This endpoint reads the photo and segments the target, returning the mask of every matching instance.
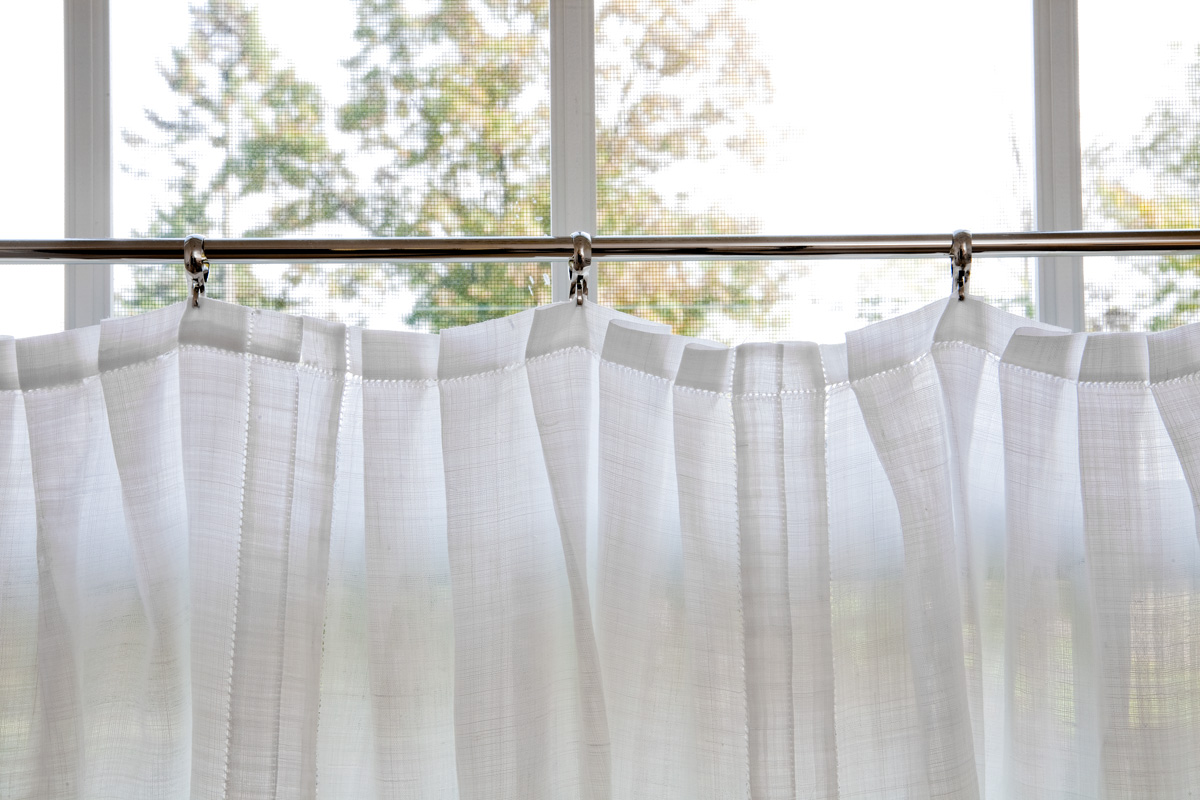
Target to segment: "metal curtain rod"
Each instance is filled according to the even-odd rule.
[[[216,238],[204,240],[204,253],[212,262],[321,261],[348,262],[424,262],[547,261],[572,259],[574,251],[572,236],[553,237],[427,238]],[[734,259],[905,258],[949,255],[953,241],[952,234],[911,235],[796,236],[593,236],[591,250],[592,259],[638,261]],[[1112,231],[985,233],[970,235],[974,257],[1200,252],[1200,230],[1130,230]],[[77,262],[148,263],[180,261],[185,239],[121,239],[0,240],[0,262]]]

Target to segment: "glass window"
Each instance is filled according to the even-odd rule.
[[[1135,13],[1128,4],[1105,0],[1086,0],[1080,3],[1080,61],[1081,143],[1083,150],[1085,228],[1094,229],[1131,228],[1200,228],[1200,4],[1155,0],[1137,4]],[[1086,308],[1088,330],[1158,330],[1200,320],[1200,255],[1085,258]]]
[[[64,234],[64,98],[63,3],[6,3],[0,6],[0,29],[9,32],[0,51],[0,73],[9,77],[0,82],[0,108],[5,109],[6,122],[0,128],[0,239],[61,238]],[[0,335],[27,336],[62,331],[64,324],[64,266],[52,263],[16,264],[0,262]]]
[[[305,236],[546,234],[549,230],[549,45],[547,0],[397,3],[357,0],[304,10],[281,0],[111,0],[115,235]],[[1032,15],[1021,3],[805,4],[719,0],[596,1],[598,234],[841,233],[1031,229]],[[1116,0],[1083,0],[1080,5],[1081,124],[1086,228],[1200,227],[1200,5],[1150,0],[1133,13]],[[945,294],[945,259],[880,261],[601,263],[593,298],[673,325],[678,331],[738,342],[752,337],[838,339],[843,331]],[[508,313],[550,299],[546,264],[296,264],[216,264],[211,289],[215,297],[364,324],[436,330]],[[2,100],[36,123],[2,130],[0,237],[63,235],[62,8],[12,3],[0,13],[5,30],[22,30],[0,58],[21,80],[5,83]],[[1086,311],[1092,330],[1160,329],[1200,319],[1200,255],[1085,259]],[[0,297],[0,329],[23,335],[62,326],[62,267],[57,265],[0,265],[10,290]],[[183,298],[186,286],[178,264],[114,268],[114,313],[128,314]],[[988,260],[976,265],[973,292],[1000,306],[1032,312],[1032,263]],[[947,46],[974,31],[968,48]]]
[[[113,109],[116,164],[114,214],[116,234],[179,237],[193,232],[214,236],[377,236],[534,235],[549,233],[548,2],[412,3],[330,3],[304,8],[279,0],[212,0],[197,4],[114,0],[112,9]],[[213,264],[212,295],[249,305],[282,309],[363,324],[432,330],[507,314],[549,299],[548,264],[315,265],[274,263],[263,265]],[[187,286],[177,265],[117,268],[114,280],[114,313],[128,314],[181,299]]]
[[[1032,226],[1030,173],[1032,162],[1032,15],[1025,4],[897,3],[684,2],[598,0],[596,16],[598,213],[600,234],[834,234],[1028,230]],[[673,324],[677,331],[735,342],[748,338],[840,339],[842,332],[948,294],[949,259],[930,261],[842,261],[600,265],[599,301]],[[981,262],[973,280],[973,292],[1012,309],[1032,309],[1028,272],[1000,276],[1000,262]],[[964,31],[971,31],[970,46],[955,48]]]

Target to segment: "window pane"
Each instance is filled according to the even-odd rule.
[[[599,233],[608,234],[772,233],[777,234],[900,233],[1015,230],[1031,229],[1030,175],[1032,144],[1031,12],[1026,4],[934,2],[864,4],[653,0],[638,4],[597,0],[597,140]],[[882,309],[901,311],[948,292],[948,260],[929,262],[876,262],[746,263],[733,270],[716,262],[655,267],[663,282],[687,274],[687,294],[650,280],[642,267],[601,264],[598,298],[664,321],[687,317],[689,329],[717,335],[725,317],[736,319],[750,337],[811,328],[814,301],[828,321],[818,339],[837,340],[845,328],[863,325]],[[1006,292],[989,299],[1022,309],[1030,307],[1027,282],[987,279],[977,283],[974,293]],[[969,46],[954,47],[971,30]]]
[[[183,236],[194,231],[211,236],[366,236],[533,235],[549,233],[548,2],[453,4],[330,3],[303,7],[281,0],[211,0],[204,3],[112,1],[113,92],[116,164],[114,213],[117,235]],[[215,297],[364,324],[429,329],[499,316],[549,298],[546,264],[448,264],[408,265],[214,264],[211,289]],[[179,265],[117,269],[116,313],[131,313],[182,298],[186,287]]]
[[[603,263],[604,274],[621,276],[620,290],[628,292],[627,299],[613,299],[613,287],[609,286],[606,303],[622,311],[668,323],[677,333],[711,339],[731,346],[758,340],[842,341],[844,332],[910,311],[950,294],[951,274],[949,259],[844,260],[751,262],[728,261]],[[974,262],[969,292],[1014,314],[1033,317],[1032,284],[1035,259],[989,258]],[[707,304],[679,302],[679,296],[694,298],[700,296],[720,298]],[[764,274],[769,281],[751,284]]]
[[[1085,226],[1090,229],[1123,228],[1196,228],[1200,222],[1200,4],[1147,0],[1132,14],[1129,5],[1108,0],[1088,0],[1080,3],[1081,142],[1083,147]],[[1175,255],[1158,257],[1086,258],[1085,265],[1087,323],[1090,330],[1154,330],[1200,320],[1200,256]]]
[[[0,73],[8,77],[0,83],[0,107],[5,110],[6,122],[0,128],[0,239],[61,238],[64,232],[64,102],[63,3],[14,3],[0,4],[0,30],[11,32],[0,51]],[[0,335],[27,336],[62,331],[64,324],[63,266],[49,263],[15,264],[0,262]]]

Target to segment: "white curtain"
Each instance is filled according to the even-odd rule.
[[[1200,332],[1195,326],[1154,334],[1070,335],[974,302],[942,302],[847,335],[846,345],[746,344],[731,350],[683,338],[596,305],[559,304],[435,335],[367,330],[207,301],[45,337],[0,341],[0,797],[7,798],[866,798],[1183,798],[1200,787]]]

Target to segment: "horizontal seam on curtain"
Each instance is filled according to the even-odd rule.
[[[1166,386],[1174,384],[1197,382],[1200,378],[1200,371],[1194,371],[1177,377],[1159,381],[1149,381],[1150,386]]]
[[[987,348],[976,344],[955,339],[956,340],[940,340],[932,342],[931,349],[944,349],[955,348],[964,349],[981,352],[991,360],[999,362],[1000,356]]]
[[[607,360],[602,358],[601,363],[605,365],[637,375],[643,376],[658,381],[669,384],[674,384],[674,379],[665,377],[643,370],[613,361]]]
[[[581,352],[586,353],[596,358],[599,358],[599,354],[589,347],[580,346],[576,345],[555,350],[525,359],[524,363],[533,363],[566,354],[576,352]]]
[[[934,350],[941,349],[958,348],[972,350],[980,352],[993,361],[1000,362],[1001,358],[987,348],[959,340],[946,340],[942,341],[934,341],[930,346],[930,350],[914,359],[900,365],[866,375],[843,383],[855,383],[884,377],[910,368],[931,357]],[[840,384],[834,384],[826,388],[831,388]]]
[[[12,391],[24,394],[32,394],[55,391],[83,386],[106,375],[111,375],[133,370],[154,364],[178,352],[180,348],[173,348],[168,351],[157,356],[106,370],[101,370],[71,381],[25,389],[20,388],[6,391]]]
[[[1004,368],[1009,369],[1033,376],[1038,376],[1050,378],[1059,381],[1069,383],[1078,383],[1077,381],[1060,375],[1040,370],[1033,369],[1025,366],[1002,361],[1001,364]]]
[[[418,378],[412,379],[399,378],[385,379],[362,379],[361,383],[365,386],[370,385],[404,384],[416,386],[435,387],[439,384],[438,379],[422,379]]]
[[[931,357],[931,352],[927,352],[917,358],[900,365],[853,379],[847,382],[852,384],[865,382],[883,378],[909,369],[917,365]]]
[[[448,378],[365,378],[358,372],[322,369],[307,363],[287,360],[259,354],[202,345],[186,344],[171,349],[152,358],[94,373],[73,381],[27,389],[16,388],[0,389],[0,393],[11,392],[24,394],[53,391],[82,385],[98,377],[135,369],[185,351],[201,351],[221,353],[250,358],[264,362],[287,366],[322,376],[367,384],[407,383],[434,386],[447,382],[458,381],[495,374],[570,352],[581,351],[600,358],[592,349],[577,346],[561,349],[486,371]],[[981,351],[990,359],[1011,369],[1085,385],[1101,385],[1158,386],[1200,380],[1200,370],[1163,381],[1074,381],[1063,376],[1003,361],[1001,357],[983,347],[960,341],[933,342],[932,348],[941,349],[956,347]],[[675,384],[681,390],[724,395],[741,398],[770,398],[782,396],[820,393],[822,389],[797,389],[778,392],[753,392],[739,393],[719,392]],[[669,383],[673,380],[616,362],[601,359],[608,365]],[[909,362],[856,380],[865,380],[882,376],[911,367],[930,355],[927,353]],[[846,380],[826,385],[825,391],[852,383]]]
[[[362,377],[359,374],[348,369],[344,370],[334,370],[321,368],[306,362],[278,358],[261,354],[205,345],[189,344],[182,344],[162,356],[166,356],[175,351],[201,351],[227,354],[248,357],[266,363],[288,366],[316,374],[334,378],[345,376]]]
[[[755,392],[733,393],[733,398],[752,400],[759,399],[768,400],[791,396],[822,394],[826,389],[801,389],[783,390],[776,392]]]
[[[734,396],[729,392],[705,389],[691,386],[683,385],[675,383],[673,388],[678,391],[691,394],[730,398]]]
[[[589,348],[581,346],[572,346],[527,358],[499,367],[484,371],[444,378],[432,379],[370,379],[382,382],[431,380],[436,384],[458,382],[490,376],[517,369],[526,365],[573,352],[584,352],[598,358],[598,354]]]
[[[1143,380],[1139,381],[1080,381],[1059,375],[1007,362],[1002,362],[1005,368],[1015,370],[1030,375],[1047,377],[1059,381],[1075,384],[1080,387],[1107,386],[1113,387],[1124,386],[1135,388],[1148,388],[1184,382],[1194,382],[1200,378],[1200,373],[1194,373],[1162,381]]]
[[[89,374],[75,380],[27,389],[0,389],[0,392],[15,392],[26,394],[55,391],[62,389],[78,387],[103,376],[116,374],[144,367],[185,351],[201,351],[225,354],[242,358],[249,358],[261,362],[290,367],[330,379],[363,380],[360,374],[353,372],[322,369],[303,362],[285,360],[259,354],[206,346],[189,344],[179,346],[150,358]]]

